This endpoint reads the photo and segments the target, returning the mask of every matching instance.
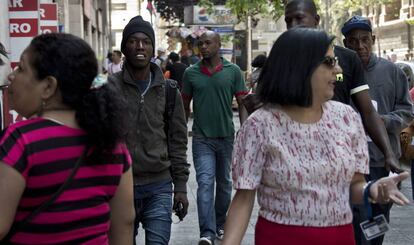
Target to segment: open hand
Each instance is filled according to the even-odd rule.
[[[398,189],[397,184],[401,181],[409,177],[409,172],[403,172],[394,176],[381,178],[371,185],[370,192],[371,196],[375,202],[383,204],[387,203],[392,202],[399,205],[405,205],[410,202]]]

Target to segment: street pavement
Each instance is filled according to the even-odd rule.
[[[189,205],[188,214],[182,222],[173,214],[173,222],[171,234],[170,245],[197,245],[199,238],[199,232],[196,200],[197,190],[197,184],[195,178],[195,171],[193,165],[191,146],[191,137],[189,137],[188,150],[188,160],[191,165],[190,172],[190,177],[188,183],[188,193]],[[407,206],[401,207],[394,205],[391,211],[391,220],[390,225],[391,229],[386,235],[383,245],[414,245],[414,205],[411,201],[411,204]],[[249,225],[243,240],[242,245],[254,245],[254,230],[259,208],[256,201],[250,220]],[[412,189],[410,180],[407,180],[402,183],[402,192],[412,201]],[[140,227],[137,239],[137,245],[144,245],[144,231]],[[236,131],[240,126],[237,114],[236,113],[234,119]],[[189,130],[191,130],[192,120],[189,123]],[[220,245],[220,241],[216,240],[216,245]]]

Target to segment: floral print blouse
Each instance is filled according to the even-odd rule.
[[[315,123],[301,123],[294,121],[284,112],[276,107],[266,106],[253,113],[243,125],[238,133],[233,153],[232,168],[233,184],[235,189],[257,189],[258,201],[260,208],[259,215],[268,220],[279,224],[320,227],[334,226],[352,223],[352,212],[350,208],[349,190],[351,181],[355,173],[368,174],[369,168],[368,161],[369,157],[366,137],[360,117],[350,106],[334,101],[329,101],[323,104],[323,113],[321,119]]]

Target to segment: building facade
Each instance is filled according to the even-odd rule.
[[[376,52],[382,56],[387,55],[388,57],[392,53],[396,54],[399,60],[413,60],[414,36],[414,0],[395,0],[390,3],[376,7],[374,6],[367,6],[362,8],[362,14],[370,18],[374,28],[374,32],[376,35]]]

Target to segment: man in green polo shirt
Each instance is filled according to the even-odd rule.
[[[197,193],[197,201],[200,232],[200,245],[206,245],[213,244],[215,237],[221,239],[224,233],[224,225],[227,212],[231,199],[231,157],[233,148],[234,130],[232,106],[233,96],[238,100],[240,123],[247,117],[247,113],[242,105],[241,99],[247,92],[243,76],[239,67],[220,57],[219,51],[221,44],[219,35],[209,30],[199,38],[198,45],[203,59],[186,70],[183,77],[183,89],[182,93],[184,106],[186,112],[187,120],[190,113],[190,103],[193,98],[193,106],[194,116],[192,150],[198,188]],[[214,187],[216,181],[216,198],[214,198]]]

